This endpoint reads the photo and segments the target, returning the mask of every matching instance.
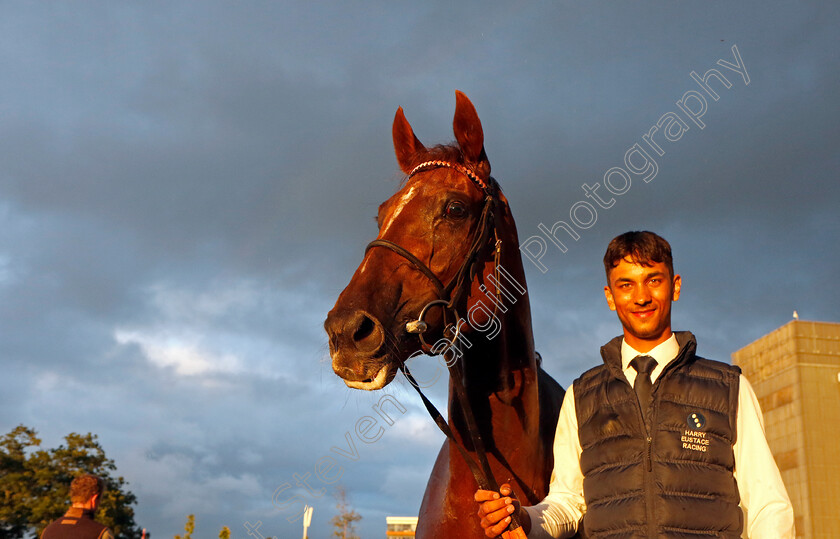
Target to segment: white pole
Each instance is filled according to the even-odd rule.
[[[303,539],[307,539],[308,535],[307,534],[307,530],[311,523],[312,515],[313,511],[313,507],[306,504],[303,517]]]

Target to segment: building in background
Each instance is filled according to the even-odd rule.
[[[840,448],[840,324],[804,321],[796,319],[732,354],[733,363],[739,366],[754,388],[764,415],[767,438],[794,507],[797,537],[812,539],[840,538],[840,511],[837,506],[840,501],[840,459],[837,455]]]
[[[414,539],[418,517],[405,517],[387,516],[386,521],[387,528],[386,535],[387,538],[397,537]]]

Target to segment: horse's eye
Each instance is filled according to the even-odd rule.
[[[462,202],[458,201],[452,201],[447,204],[446,208],[445,213],[448,218],[455,219],[461,219],[467,216],[467,211],[466,206]]]

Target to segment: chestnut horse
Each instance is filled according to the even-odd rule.
[[[509,482],[524,505],[537,504],[547,493],[553,465],[552,443],[564,391],[541,367],[533,342],[530,311],[516,229],[507,200],[492,177],[483,144],[483,130],[474,106],[464,94],[457,92],[453,126],[457,143],[426,148],[417,138],[399,107],[392,126],[396,158],[407,179],[402,188],[378,208],[379,237],[370,244],[363,260],[326,319],[333,369],[349,387],[376,391],[389,383],[408,360],[422,351],[431,355],[442,354],[448,363],[457,364],[466,396],[459,399],[457,375],[450,376],[448,415],[452,436],[462,447],[447,438],[437,458],[421,505],[416,538],[483,538],[473,496],[478,485],[463,454],[475,458],[481,444],[472,442],[466,408],[471,408],[492,475],[500,482]]]

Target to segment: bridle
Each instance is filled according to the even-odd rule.
[[[495,238],[494,251],[494,272],[498,284],[501,244],[495,225],[495,212],[498,201],[498,186],[490,176],[484,180],[464,165],[441,160],[430,160],[415,166],[408,174],[409,179],[419,172],[434,168],[450,168],[468,177],[484,194],[484,201],[481,213],[466,256],[455,276],[445,285],[428,266],[407,250],[396,243],[383,239],[372,240],[366,247],[366,253],[373,247],[387,248],[404,258],[431,281],[437,290],[438,298],[427,303],[421,311],[417,319],[406,323],[406,331],[418,335],[424,352],[431,355],[444,354],[451,349],[455,349],[462,321],[455,308],[468,292],[480,261],[481,252],[488,243],[491,236]],[[423,393],[404,361],[400,365],[400,369],[418,393],[432,418],[440,429],[461,453],[481,489],[498,491],[498,484],[494,479],[466,389],[463,367],[459,361],[446,361],[461,406],[469,435],[478,460],[478,464],[455,437],[449,425],[434,405]],[[422,336],[429,329],[424,319],[430,308],[439,305],[446,311],[454,312],[455,319],[455,330],[445,350],[433,350]],[[519,537],[525,537],[516,515],[512,515],[510,530]],[[501,303],[496,300],[495,308]]]
[[[469,284],[475,275],[482,249],[486,246],[492,234],[496,241],[494,251],[494,269],[498,272],[501,243],[496,233],[494,218],[495,209],[498,198],[497,186],[492,178],[482,179],[466,166],[441,160],[433,160],[424,162],[414,167],[408,174],[408,178],[424,170],[443,167],[453,169],[467,176],[485,195],[482,210],[466,256],[455,276],[445,285],[432,270],[409,251],[390,240],[378,239],[371,241],[366,248],[366,254],[372,247],[384,247],[403,257],[428,278],[436,288],[438,297],[425,305],[416,320],[411,321],[406,324],[407,331],[418,335],[425,352],[431,354],[431,346],[423,339],[423,334],[428,328],[424,318],[431,307],[441,305],[444,310],[453,312],[456,320],[456,333],[449,345],[453,346],[461,325],[461,319],[457,313],[456,306],[469,290]]]

